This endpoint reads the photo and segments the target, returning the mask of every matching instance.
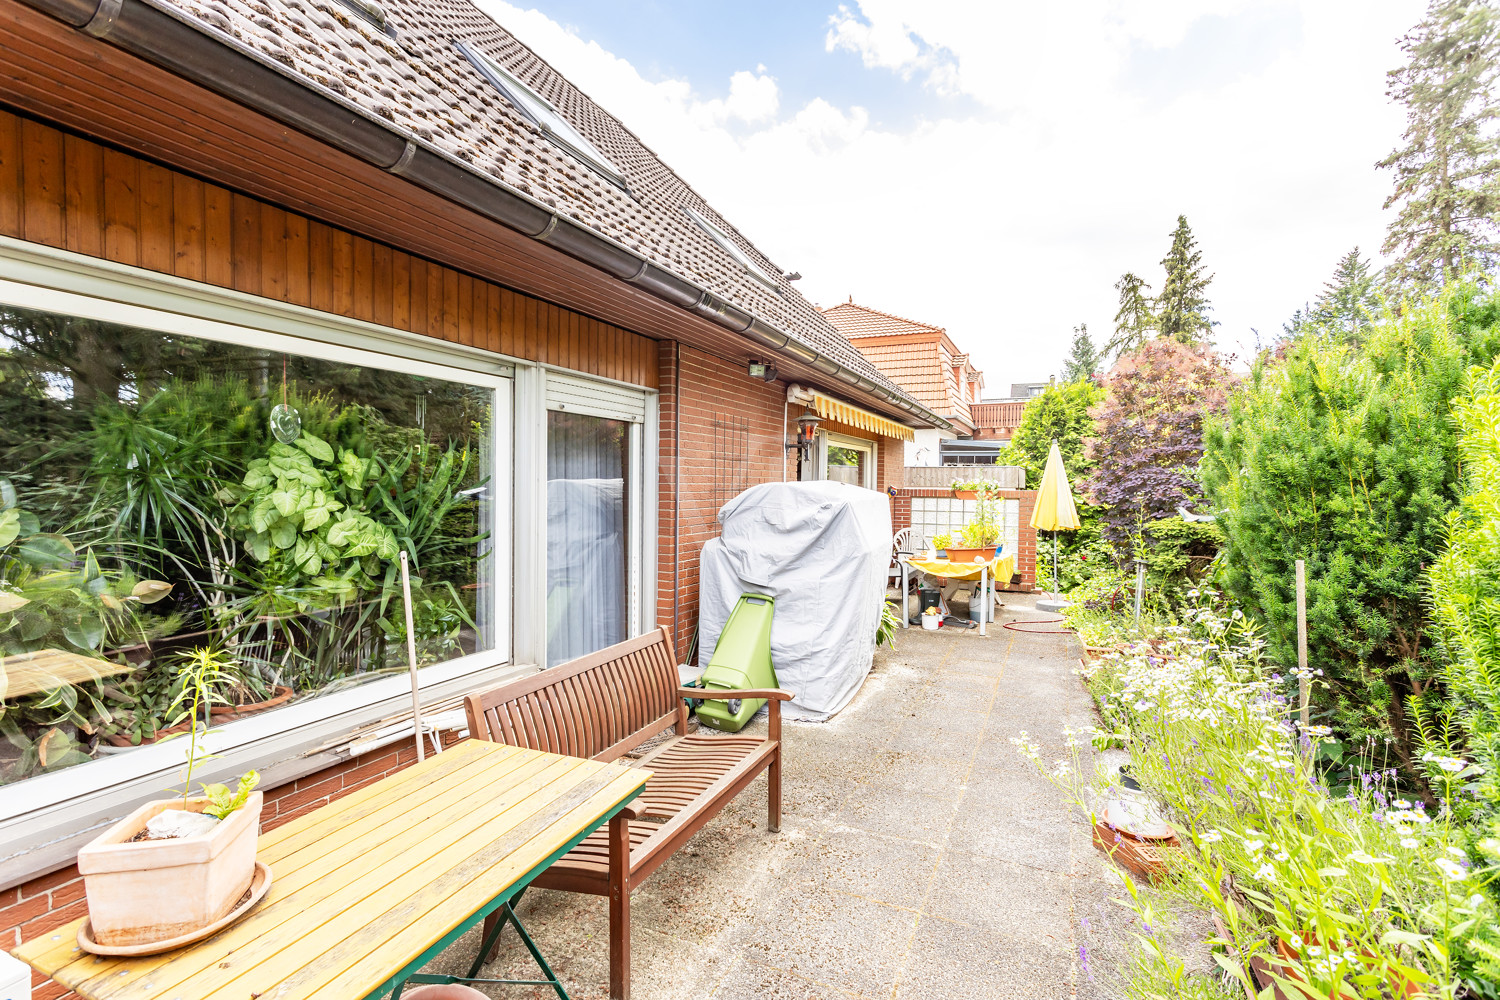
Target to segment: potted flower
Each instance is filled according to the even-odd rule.
[[[952,541],[952,534],[945,532],[933,537],[932,544],[936,558],[946,558],[946,552]]]
[[[981,500],[990,497],[996,489],[992,483],[985,481],[966,481],[954,479],[950,484],[954,497],[961,500]]]
[[[961,545],[949,545],[947,550],[949,562],[971,562],[988,561],[994,558],[999,543],[999,525],[990,519],[982,517],[965,526],[960,533]]]
[[[201,796],[190,795],[192,773],[208,756],[201,747],[199,720],[211,700],[216,653],[200,649],[184,674],[184,681],[172,703],[173,724],[187,722],[189,743],[182,795],[145,803],[78,852],[77,866],[85,881],[90,934],[96,945],[118,948],[173,940],[208,926],[231,913],[250,887],[256,872],[255,851],[264,794],[254,789],[260,777],[254,770],[242,775],[234,792],[223,785],[205,785]]]
[[[923,609],[922,616],[922,626],[924,630],[938,630],[941,624],[942,616],[940,609],[934,606]]]

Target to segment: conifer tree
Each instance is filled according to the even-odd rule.
[[[1113,285],[1119,294],[1119,307],[1114,319],[1115,325],[1114,335],[1105,345],[1101,353],[1103,357],[1117,356],[1129,353],[1147,342],[1153,334],[1156,322],[1149,294],[1151,288],[1143,279],[1131,272],[1127,272]]]
[[[1172,235],[1172,245],[1162,264],[1167,273],[1162,292],[1157,301],[1157,325],[1160,335],[1192,347],[1207,340],[1215,323],[1206,316],[1211,309],[1205,293],[1214,276],[1207,274],[1186,217],[1179,214],[1177,225]]]
[[[1361,330],[1369,326],[1377,303],[1375,291],[1375,276],[1371,273],[1369,262],[1361,258],[1357,246],[1340,260],[1331,279],[1325,285],[1312,312],[1313,319],[1328,330],[1340,334],[1344,339],[1353,340]]]
[[[1064,363],[1063,378],[1064,383],[1073,383],[1091,379],[1097,375],[1102,361],[1101,353],[1093,342],[1085,323],[1075,327],[1070,354]]]
[[[1407,107],[1407,124],[1402,145],[1376,165],[1394,171],[1396,184],[1384,207],[1401,206],[1388,230],[1383,252],[1399,254],[1390,271],[1396,284],[1433,287],[1452,283],[1469,266],[1486,269],[1500,258],[1500,242],[1496,242],[1496,222],[1500,207],[1500,139],[1495,132],[1500,109],[1492,92],[1500,66],[1500,14],[1488,0],[1432,0],[1426,16],[1400,43],[1410,62],[1388,74],[1388,95]]]

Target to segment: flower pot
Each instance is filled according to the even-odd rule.
[[[113,946],[143,944],[176,938],[211,923],[230,912],[251,884],[255,870],[255,853],[264,793],[256,791],[243,808],[235,811],[208,833],[184,838],[131,842],[152,817],[168,809],[182,807],[180,797],[146,803],[79,851],[76,864],[84,879],[92,936],[101,944]],[[208,804],[205,798],[188,799],[188,809],[199,812]]]
[[[1271,963],[1282,977],[1304,985],[1307,981],[1300,968],[1303,962],[1300,952],[1289,942],[1279,937],[1276,941],[1276,952],[1280,962]],[[1407,979],[1395,971],[1389,971],[1386,982],[1393,997],[1404,998],[1414,997],[1423,991],[1416,982]],[[1341,986],[1337,993],[1329,993],[1330,1000],[1355,1000],[1359,992],[1351,986]],[[1378,965],[1378,957],[1367,949],[1361,949],[1360,954],[1364,961],[1359,964],[1369,966]],[[1320,935],[1308,932],[1305,936],[1308,944],[1322,946]],[[1342,953],[1348,950],[1347,942],[1338,949]]]
[[[282,685],[276,685],[273,697],[263,701],[234,706],[223,705],[215,706],[210,710],[213,718],[226,722],[278,706],[290,700],[294,693],[292,688]]]
[[[178,733],[184,733],[188,731],[189,723],[185,721],[171,727],[158,729],[154,737],[147,739],[142,739],[139,744],[133,743],[129,736],[116,733],[105,734],[104,739],[112,746],[122,748],[131,748],[150,745]]]
[[[1140,837],[1102,822],[1095,822],[1093,830],[1093,842],[1096,847],[1131,874],[1152,882],[1159,881],[1168,874],[1169,868],[1166,859],[1167,852],[1180,849],[1180,841],[1174,832],[1165,838],[1152,838]]]
[[[979,491],[969,490],[954,490],[953,493],[954,498],[962,500],[975,500],[979,499],[981,495]]]
[[[923,614],[921,617],[923,629],[934,631],[939,629],[941,624],[942,619],[940,615],[933,615]]]
[[[948,561],[952,563],[968,563],[987,562],[993,559],[997,550],[998,546],[992,545],[987,547],[973,548],[965,548],[950,546],[947,550]]]

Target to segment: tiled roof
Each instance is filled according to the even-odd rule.
[[[144,0],[154,6],[350,108],[355,113],[399,131],[500,184],[531,197],[681,277],[729,301],[886,388],[902,391],[863,358],[818,310],[781,277],[782,272],[626,128],[468,0],[380,0],[391,35],[337,0]],[[622,171],[628,193],[545,137],[454,46],[459,40],[479,49],[546,98],[584,137]],[[749,258],[777,279],[775,291],[757,281],[688,216],[688,206],[726,230]]]
[[[944,333],[943,328],[878,311],[852,302],[852,300],[823,310],[823,315],[845,336],[852,339],[856,338],[903,335],[922,333]]]
[[[950,368],[942,363],[936,341],[913,344],[882,343],[877,339],[861,341],[860,350],[878,367],[905,390],[937,414],[960,421],[964,424],[971,424],[967,406],[961,402],[956,389],[956,384]]]

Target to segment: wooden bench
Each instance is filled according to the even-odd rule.
[[[466,699],[469,733],[476,738],[595,760],[613,761],[672,728],[676,733],[632,764],[654,772],[641,796],[612,820],[607,829],[590,836],[531,883],[536,887],[604,895],[610,899],[610,997],[625,1000],[629,993],[629,893],[763,771],[768,772],[768,829],[779,831],[781,814],[781,702],[794,696],[785,690],[708,691],[682,688],[667,630],[660,629]],[[688,733],[688,698],[723,700],[769,698],[768,738]]]

